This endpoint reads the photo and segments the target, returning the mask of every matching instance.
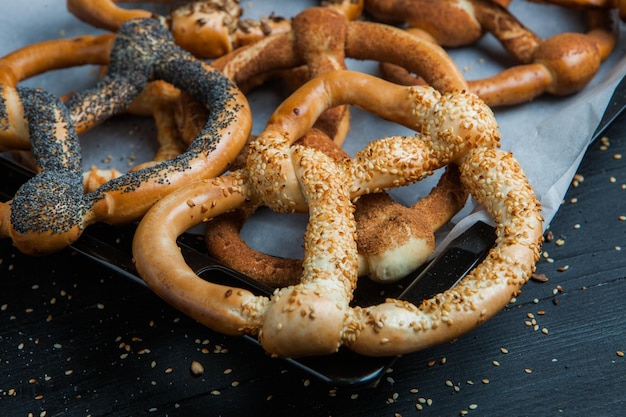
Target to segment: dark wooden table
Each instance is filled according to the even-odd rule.
[[[553,239],[546,243],[537,272],[546,275],[548,282],[530,281],[520,296],[495,318],[455,342],[399,358],[376,387],[347,388],[331,386],[283,361],[269,358],[248,341],[215,334],[169,307],[146,288],[68,249],[39,259],[21,255],[7,239],[0,242],[0,416],[166,416],[228,416],[257,414],[315,416],[367,415],[372,416],[456,415],[507,416],[623,416],[626,378],[626,303],[622,300],[626,291],[626,167],[620,156],[626,153],[626,117],[621,117],[606,134],[608,140],[592,143],[549,231]],[[202,376],[190,372],[193,360],[204,366]]]

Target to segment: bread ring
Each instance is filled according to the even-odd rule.
[[[590,25],[587,33],[562,33],[543,40],[527,28],[505,8],[488,0],[470,0],[471,7],[462,7],[462,2],[451,0],[440,2],[434,7],[422,7],[425,2],[417,0],[368,0],[365,8],[378,17],[383,15],[385,19],[404,17],[411,27],[425,31],[442,46],[462,46],[474,43],[486,32],[491,33],[514,59],[516,65],[485,79],[468,81],[470,89],[492,107],[517,104],[529,101],[544,93],[560,96],[572,94],[584,88],[595,75],[603,61],[608,57],[615,46],[618,34],[618,22],[610,10],[585,10]],[[385,63],[381,65],[381,71],[386,79],[406,85],[420,83],[404,69]],[[473,33],[454,31],[448,34],[447,29],[458,26],[450,25],[450,16],[441,14],[447,9],[455,10],[464,20],[463,26]]]
[[[65,107],[58,99],[44,92],[23,88],[2,88],[2,125],[12,129],[14,121],[25,121],[19,132],[29,137],[33,152],[41,171],[19,189],[12,201],[1,204],[0,236],[11,238],[20,251],[30,254],[48,253],[65,247],[80,236],[85,227],[96,222],[119,223],[136,220],[156,201],[183,183],[218,175],[228,167],[244,144],[251,127],[251,117],[248,103],[242,93],[218,71],[195,58],[175,45],[169,33],[154,19],[142,19],[125,22],[116,37],[109,61],[109,73],[94,88],[74,94]],[[173,159],[143,170],[128,173],[105,184],[92,193],[83,194],[79,144],[76,131],[98,123],[105,118],[126,108],[140,93],[148,81],[162,79],[187,92],[211,109],[211,115],[201,133],[184,153]]]
[[[346,71],[335,71],[311,80],[282,103],[269,120],[265,129],[253,144],[246,168],[184,187],[158,201],[140,221],[133,243],[133,253],[138,272],[155,293],[186,314],[217,331],[232,335],[257,334],[263,347],[274,356],[295,357],[330,354],[345,346],[361,354],[377,356],[403,354],[454,339],[491,317],[507,304],[529,278],[537,261],[542,240],[542,220],[539,203],[521,169],[511,154],[498,150],[500,136],[492,111],[472,93],[459,90],[442,95],[429,86],[403,87],[363,74]],[[497,225],[497,242],[484,261],[456,286],[416,306],[407,302],[391,300],[373,307],[351,307],[350,302],[357,280],[357,257],[353,199],[362,195],[420,180],[442,166],[453,163],[459,166],[461,179],[474,198],[492,214]],[[309,211],[309,222],[305,236],[304,272],[300,283],[277,290],[271,297],[257,296],[247,290],[212,283],[198,277],[186,264],[176,244],[176,237],[191,227],[224,212],[241,206],[248,198],[279,212]],[[291,144],[311,128],[317,117],[327,109],[340,104],[351,104],[420,132],[414,137],[390,137],[373,142],[348,162],[340,165],[319,151]]]
[[[350,27],[360,25],[331,10],[313,7],[305,10],[293,18],[291,33],[278,35],[242,48],[216,60],[213,64],[235,82],[246,84],[248,79],[273,69],[285,69],[287,64],[299,65],[305,63],[306,72],[311,78],[338,69],[345,69],[346,44],[357,50],[365,49],[359,44],[370,42],[372,37],[380,38],[380,43],[389,42],[387,49],[397,49],[397,56],[409,56],[411,50],[423,50],[419,57],[429,56],[433,62],[441,48],[430,46],[424,48],[423,43],[407,36],[391,36],[398,31],[389,31],[387,26],[376,24],[366,25],[370,37],[362,38],[363,31],[354,30],[349,40]],[[394,282],[416,269],[432,254],[435,248],[434,233],[463,207],[467,196],[459,182],[447,179],[430,196],[410,209],[384,197],[364,196],[357,206],[360,220],[357,233],[359,237],[359,273],[380,282]],[[214,219],[206,225],[205,241],[210,255],[223,264],[270,286],[282,286],[296,282],[302,274],[301,261],[270,256],[250,248],[238,233],[257,207],[248,203],[244,208]],[[338,106],[326,111],[313,125],[341,145],[345,136],[348,116],[346,106]],[[466,88],[465,81],[456,70],[449,71],[445,64],[438,67],[428,66],[427,79],[443,84],[442,80],[457,88]],[[438,215],[426,214],[425,206],[437,204]],[[384,227],[393,232],[383,237],[377,227]],[[415,60],[409,63],[416,69],[423,63]],[[380,56],[363,53],[361,59]],[[326,145],[327,151],[333,148]]]

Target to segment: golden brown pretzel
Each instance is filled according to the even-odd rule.
[[[217,58],[241,46],[249,44],[273,34],[288,32],[290,28],[290,20],[273,14],[266,18],[255,20],[242,18],[243,10],[239,5],[239,0],[205,0],[190,2],[179,7],[166,16],[157,16],[152,12],[141,9],[124,9],[115,4],[127,0],[67,0],[68,10],[80,19],[96,27],[116,31],[125,20],[138,17],[156,17],[171,31],[177,43],[184,49],[201,58]],[[326,7],[337,11],[355,20],[361,13],[364,0],[333,0],[321,2]],[[159,0],[143,0],[147,2],[159,2]],[[174,0],[160,0],[160,2],[169,2]]]
[[[589,26],[587,33],[561,33],[544,40],[525,27],[516,17],[503,7],[488,0],[470,0],[471,7],[464,7],[459,0],[447,0],[439,2],[432,2],[425,0],[367,0],[366,9],[376,16],[385,20],[401,18],[409,24],[415,34],[418,30],[427,32],[436,42],[444,46],[462,46],[474,43],[486,32],[493,34],[515,61],[515,65],[494,76],[479,80],[469,80],[470,89],[481,97],[490,106],[512,105],[525,102],[545,93],[561,96],[574,93],[582,89],[596,74],[601,64],[614,48],[618,33],[617,21],[610,10],[586,10]],[[406,70],[384,63],[380,68],[385,78],[405,85],[416,84],[415,79]],[[452,16],[459,22],[455,25],[451,25]],[[466,29],[461,32],[457,27]]]
[[[172,305],[214,330],[233,335],[257,334],[263,347],[273,355],[292,357],[329,354],[344,346],[364,355],[393,355],[406,353],[454,339],[496,314],[530,277],[539,254],[542,237],[542,220],[539,204],[521,169],[511,154],[499,150],[499,132],[491,110],[471,92],[457,90],[443,95],[428,86],[403,87],[363,74],[346,71],[336,71],[311,80],[292,95],[274,112],[265,129],[253,144],[246,168],[179,189],[155,204],[141,221],[134,237],[133,252],[139,274],[157,294]],[[392,299],[372,307],[349,307],[357,279],[357,257],[352,200],[362,195],[420,180],[439,168],[450,163],[458,165],[463,182],[474,198],[492,214],[497,225],[497,242],[484,261],[456,286],[418,305]],[[176,237],[196,224],[240,206],[249,198],[278,212],[309,211],[309,221],[305,236],[304,272],[300,283],[277,290],[269,299],[239,288],[211,283],[200,278],[187,266],[176,244]],[[390,137],[373,142],[346,164],[339,164],[315,150],[291,144],[309,130],[321,112],[338,104],[352,104],[418,131],[416,137]]]
[[[21,252],[32,254],[46,253],[65,247],[80,236],[85,227],[96,222],[119,223],[136,220],[156,201],[183,183],[220,174],[228,167],[245,142],[250,130],[251,117],[247,101],[241,92],[218,71],[195,58],[175,45],[169,33],[154,19],[141,19],[125,22],[116,38],[109,62],[109,72],[94,88],[74,94],[65,107],[58,99],[44,92],[25,88],[2,86],[2,128],[14,130],[28,138],[41,171],[19,189],[14,198],[0,207],[0,237],[10,237]],[[201,133],[184,153],[175,158],[146,169],[132,172],[111,180],[91,193],[83,194],[79,146],[76,132],[98,123],[105,118],[126,108],[141,93],[147,82],[162,79],[187,92],[212,110]],[[26,124],[16,129],[13,123],[17,120]]]
[[[392,282],[404,277],[423,263],[435,250],[434,232],[450,220],[464,205],[467,196],[460,183],[451,177],[442,182],[430,196],[410,209],[382,196],[364,195],[356,206],[362,222],[358,222],[359,273],[380,282]],[[368,24],[369,38],[359,37],[364,31],[350,31],[350,26],[362,26],[329,9],[313,7],[305,10],[293,18],[292,31],[237,50],[217,60],[213,64],[238,83],[246,83],[246,77],[253,78],[270,68],[284,68],[285,63],[306,63],[306,72],[311,78],[338,69],[345,69],[346,44],[357,50],[365,49],[359,44],[369,42],[371,37],[380,38],[380,43],[390,42],[386,49],[396,49],[396,56],[408,54],[414,49],[419,50],[421,45],[408,36],[393,36],[397,31],[389,31],[387,27],[379,24]],[[301,261],[273,257],[251,249],[238,234],[247,218],[253,214],[256,207],[250,203],[238,211],[218,217],[207,223],[205,236],[209,254],[225,265],[271,286],[280,286],[296,282],[302,273]],[[315,127],[339,144],[343,142],[347,123],[347,106],[338,106],[327,111],[315,122]],[[466,88],[465,82],[455,69],[451,72],[444,64],[438,67],[430,65],[424,75],[430,80],[444,80],[456,88]],[[423,49],[421,57],[429,55],[434,61],[441,48],[434,48],[428,53]],[[380,53],[376,55],[364,53],[360,58],[389,59]],[[435,204],[437,213],[428,213],[424,208]],[[413,60],[412,65],[416,71],[421,63]],[[379,232],[384,228],[388,232],[384,236]]]

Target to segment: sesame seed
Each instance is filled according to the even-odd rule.
[[[193,375],[198,376],[203,374],[204,372],[204,368],[202,364],[200,362],[196,361],[192,361],[190,368]]]
[[[616,352],[617,356],[622,357],[624,357],[624,352],[622,351],[617,350],[619,351]]]

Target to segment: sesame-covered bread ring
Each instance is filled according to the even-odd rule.
[[[158,18],[172,33],[178,45],[200,58],[206,59],[219,57],[244,45],[250,44],[273,34],[289,32],[291,23],[289,19],[273,14],[257,21],[250,19],[242,19],[243,10],[239,4],[239,0],[205,0],[189,2],[175,9],[168,16],[159,16],[147,10],[122,8],[115,4],[125,0],[67,0],[68,10],[81,20],[96,27],[116,31],[127,20],[133,18]],[[324,7],[337,11],[352,20],[360,16],[363,8],[363,0],[333,0],[321,2]],[[146,2],[173,2],[173,0],[142,0]]]
[[[470,89],[492,107],[517,104],[529,101],[544,93],[560,96],[572,94],[579,91],[587,85],[599,70],[601,64],[610,54],[614,48],[618,37],[618,20],[610,9],[585,9],[589,29],[585,33],[565,32],[543,39],[527,28],[509,10],[489,0],[473,0],[466,2],[455,0],[446,0],[434,3],[421,0],[368,0],[365,7],[377,17],[387,19],[396,18],[409,23],[412,33],[422,30],[443,46],[461,46],[473,44],[486,32],[492,34],[513,59],[514,65],[495,75],[482,79],[468,81]],[[384,78],[405,85],[419,83],[407,70],[384,62],[380,67]],[[473,28],[471,35],[455,29],[460,26],[451,24],[451,17],[443,12],[450,9],[457,12],[464,22],[460,27]],[[432,3],[431,7],[422,7],[427,3]]]
[[[511,154],[498,149],[500,135],[492,111],[475,95],[463,89],[442,94],[428,86],[402,87],[368,75],[347,71],[335,71],[309,81],[281,104],[253,145],[245,168],[181,188],[156,203],[140,221],[133,243],[133,254],[139,274],[158,295],[178,309],[216,331],[233,335],[256,334],[264,348],[273,355],[291,357],[331,354],[343,346],[362,354],[375,356],[403,354],[454,339],[498,313],[529,278],[539,255],[542,238],[541,207],[520,167]],[[358,272],[353,200],[360,196],[418,181],[447,164],[457,164],[462,181],[473,197],[494,216],[498,241],[485,260],[455,287],[417,305],[393,299],[367,308],[350,306]],[[309,221],[305,235],[304,273],[299,284],[277,289],[271,297],[257,296],[244,289],[212,283],[197,276],[185,262],[176,243],[177,237],[193,226],[242,205],[248,198],[277,212],[309,211]],[[388,137],[373,142],[346,163],[339,163],[311,148],[293,145],[325,110],[339,104],[351,104],[417,131],[414,137]]]
[[[360,59],[375,59],[401,63],[423,73],[426,79],[445,89],[462,89],[467,87],[463,78],[453,66],[446,65],[449,61],[448,57],[442,58],[440,47],[411,37],[400,31],[381,24],[366,24],[369,37],[363,37],[362,23],[349,21],[346,17],[327,8],[311,7],[292,18],[292,32],[275,36],[237,50],[215,61],[213,65],[239,84],[246,84],[248,80],[272,69],[286,69],[289,64],[297,66],[303,63],[310,78],[346,67],[344,58],[353,56],[352,50],[358,50]],[[467,195],[456,175],[450,174],[428,196],[409,208],[395,202],[387,195],[366,195],[357,202],[357,228],[359,256],[359,273],[379,282],[391,283],[403,278],[425,262],[435,250],[435,232],[444,225],[464,206]],[[238,233],[256,208],[251,201],[236,212],[216,217],[206,225],[205,241],[210,255],[223,264],[270,286],[282,286],[299,281],[302,271],[302,261],[271,256],[250,248]],[[314,127],[321,132],[307,132],[303,140],[310,143],[309,136],[321,139],[324,133],[341,145],[347,132],[348,106],[337,106],[324,112],[316,121]],[[361,45],[371,42],[371,38],[378,38],[380,44],[388,43],[387,48],[396,51],[395,56],[382,51],[372,51]],[[331,152],[333,147],[329,144],[323,148]],[[320,141],[315,141],[315,147],[320,150]]]
[[[156,201],[183,184],[221,174],[235,158],[250,133],[251,117],[248,102],[239,89],[218,71],[195,58],[175,45],[169,33],[155,19],[139,19],[126,22],[115,39],[109,62],[109,72],[95,87],[75,94],[65,106],[56,98],[44,92],[24,88],[8,89],[2,94],[3,124],[8,129],[12,120],[24,120],[27,124],[21,131],[29,137],[33,153],[41,172],[20,187],[13,199],[0,207],[0,236],[11,238],[20,251],[31,254],[48,253],[65,247],[77,239],[88,225],[98,222],[114,224],[137,220]],[[131,172],[107,182],[92,193],[84,194],[77,131],[82,126],[90,126],[126,108],[141,92],[149,82],[161,79],[187,92],[212,111],[200,134],[182,155],[149,168]]]

